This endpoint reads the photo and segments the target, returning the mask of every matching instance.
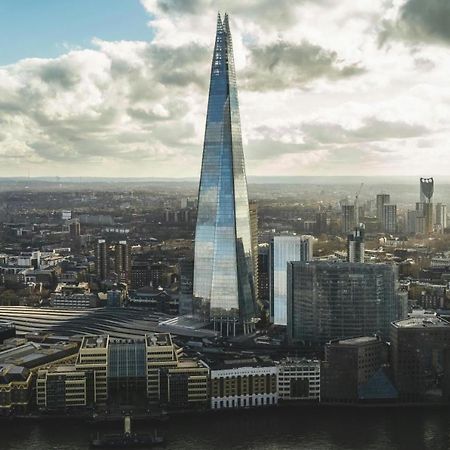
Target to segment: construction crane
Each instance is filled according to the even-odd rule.
[[[355,195],[354,206],[355,214],[355,218],[356,226],[359,226],[359,214],[358,199],[364,185],[363,181]]]

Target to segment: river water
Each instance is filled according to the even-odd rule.
[[[289,450],[293,449],[334,450],[366,449],[445,450],[450,449],[450,409],[400,408],[349,409],[350,408],[285,408],[265,410],[249,410],[234,412],[222,412],[206,415],[197,415],[172,417],[158,429],[166,436],[168,450],[195,449],[215,450],[228,449]],[[0,450],[75,450],[88,449],[90,439],[96,432],[96,426],[68,420],[53,420],[43,423],[14,421],[0,422]],[[151,431],[151,425],[141,424],[137,426],[140,430]],[[121,426],[114,429],[110,425],[102,430],[117,431]]]

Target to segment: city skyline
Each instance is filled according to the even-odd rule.
[[[240,85],[244,143],[250,176],[280,175],[398,175],[402,174],[442,176],[448,158],[445,146],[448,139],[448,96],[446,59],[450,37],[442,17],[448,17],[448,6],[444,1],[434,0],[426,6],[415,0],[388,3],[380,1],[367,2],[281,2],[275,6],[269,2],[201,1],[186,2],[138,0],[113,3],[107,12],[103,0],[87,7],[88,2],[65,2],[66,13],[52,1],[26,7],[7,0],[1,7],[4,28],[11,43],[0,60],[0,123],[0,157],[3,162],[0,176],[38,176],[199,177],[207,82],[206,73],[217,9],[230,12],[233,21],[237,77]],[[181,95],[189,87],[189,96]]]

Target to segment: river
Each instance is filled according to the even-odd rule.
[[[450,409],[412,408],[337,408],[284,408],[265,410],[228,411],[205,415],[193,415],[172,417],[158,429],[167,437],[167,450],[196,449],[215,450],[228,449],[289,450],[293,449],[334,450],[366,449],[445,450],[450,448]],[[0,450],[75,450],[88,449],[90,439],[95,433],[97,427],[76,421],[64,420],[51,420],[43,423],[17,421],[0,422]],[[150,425],[141,424],[136,427],[142,430],[151,431]],[[110,425],[102,430],[117,431],[120,427],[114,428]]]

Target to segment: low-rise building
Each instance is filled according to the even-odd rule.
[[[277,379],[277,369],[274,365],[270,366],[253,366],[237,362],[229,361],[218,368],[212,369],[210,373],[211,395],[211,408],[215,410],[219,409],[252,407],[274,405],[278,404]]]
[[[299,400],[320,401],[320,360],[310,360],[303,358],[288,358],[282,360],[277,363],[277,388],[280,401],[295,400]]]
[[[33,383],[33,375],[31,371],[24,367],[11,364],[0,364],[0,414],[23,413],[27,411],[31,398]]]

